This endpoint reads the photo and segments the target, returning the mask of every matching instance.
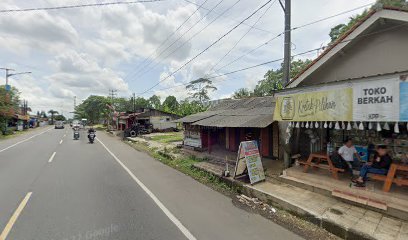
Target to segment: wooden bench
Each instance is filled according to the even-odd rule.
[[[394,183],[398,186],[404,186],[402,185],[408,186],[408,179],[406,178],[396,178],[396,175],[397,171],[403,171],[408,172],[408,165],[396,164],[391,164],[390,168],[387,175],[371,174],[369,175],[371,179],[380,181],[384,181],[383,190],[385,192],[389,192],[389,191],[391,187],[392,183]]]
[[[307,161],[299,161],[298,160],[299,164],[304,165],[304,172],[308,172],[309,167],[318,168],[327,170],[332,173],[333,178],[338,179],[338,172],[342,172],[346,171],[344,169],[336,168],[333,164],[329,156],[325,153],[311,153],[308,158]],[[327,161],[328,165],[322,164],[324,165],[319,164],[323,161]],[[318,160],[314,163],[313,160]]]

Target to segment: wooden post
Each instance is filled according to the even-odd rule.
[[[208,129],[207,144],[208,142],[208,153],[211,153],[211,138],[210,129]]]

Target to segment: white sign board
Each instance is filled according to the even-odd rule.
[[[250,183],[253,184],[260,181],[265,180],[265,177],[263,168],[260,155],[258,146],[256,141],[245,141],[240,143],[237,160],[235,172],[235,176],[242,173],[242,166],[242,161],[245,161],[248,172]]]
[[[201,140],[202,139],[192,138],[187,137],[185,138],[184,139],[184,145],[194,147],[200,148],[202,147]]]
[[[399,121],[399,79],[388,79],[386,80],[373,81],[361,83],[353,83],[353,121]]]

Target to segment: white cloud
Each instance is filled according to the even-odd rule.
[[[204,49],[252,12],[265,1],[260,0],[242,1],[189,42],[182,44],[237,0],[226,0],[188,33],[180,37],[208,11],[201,9],[155,53],[154,50],[192,13],[198,8],[194,5],[175,1],[144,4],[138,4],[53,11],[43,11],[0,14],[0,42],[2,42],[0,66],[14,66],[18,72],[22,69],[35,72],[31,76],[20,76],[21,81],[12,81],[30,102],[37,105],[64,106],[65,110],[72,108],[72,96],[83,99],[92,94],[107,95],[109,89],[117,89],[121,95],[127,95],[131,92],[143,92],[174,71]],[[242,25],[187,66],[161,83],[144,97],[154,93],[165,98],[168,94],[183,98],[188,96],[184,86],[173,87],[213,73],[207,73],[248,29],[247,25]],[[217,67],[222,66],[275,36],[283,30],[283,13],[277,1],[256,27],[264,30],[253,29]],[[339,1],[315,0],[311,1],[295,0],[292,4],[292,25],[296,26],[366,4],[367,0]],[[295,52],[301,52],[319,46],[329,40],[328,35],[331,26],[347,21],[348,17],[363,9],[294,31],[291,40],[296,46]],[[267,70],[279,66],[280,61],[269,65],[214,79],[214,84],[220,89],[210,95],[214,98],[228,96],[235,90],[242,87],[253,88]],[[281,58],[283,46],[283,37],[276,40],[220,71],[222,73]],[[12,9],[39,6],[50,6],[72,4],[72,0],[62,0],[57,3],[45,0],[36,2],[17,0],[9,0],[4,3],[3,9]],[[153,53],[154,57],[176,39],[182,38],[148,67],[139,64]],[[218,2],[209,1],[203,7],[210,9]],[[140,69],[146,73],[142,79],[135,77]],[[246,23],[250,24],[259,17],[258,13]],[[198,0],[196,4],[201,4],[204,0]],[[180,47],[174,54],[168,54]],[[17,64],[24,62],[27,67]],[[155,64],[159,67],[151,69]],[[89,0],[88,3],[98,1]],[[30,65],[36,68],[30,69]]]

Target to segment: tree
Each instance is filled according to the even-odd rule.
[[[200,112],[206,111],[208,109],[200,102],[195,100],[195,101],[182,100],[180,103],[178,110],[176,113],[177,114],[183,116],[185,116],[193,114]]]
[[[41,111],[40,116],[43,118],[47,118],[46,112],[45,111]]]
[[[265,96],[273,94],[274,91],[279,90],[283,88],[282,77],[283,79],[283,63],[282,63],[280,68],[279,68],[275,70],[268,70],[266,74],[264,75],[264,79],[260,81],[259,81],[254,90],[254,95],[257,96]],[[311,63],[311,60],[308,59],[304,60],[299,59],[297,60],[291,61],[290,78],[293,78],[301,72],[305,67]]]
[[[190,97],[194,100],[196,100],[202,103],[209,100],[209,93],[218,89],[213,85],[212,81],[206,78],[199,78],[199,79],[191,81],[186,87],[186,88],[189,92]]]
[[[161,101],[159,96],[155,95],[151,96],[148,100],[151,106],[155,109],[160,109],[161,107]]]
[[[179,108],[179,104],[176,98],[176,97],[169,95],[171,96],[166,97],[162,105],[162,110],[173,113],[177,112],[178,108]]]
[[[56,115],[54,119],[57,121],[65,121],[66,120],[65,116],[61,115]]]
[[[355,15],[351,17],[350,17],[348,22],[344,24],[339,24],[330,29],[329,35],[331,39],[331,44],[352,28],[354,25],[365,17],[370,12],[366,10],[360,14]],[[408,9],[408,3],[404,0],[377,0],[375,4],[370,8],[373,9],[383,6],[393,7],[405,9]]]
[[[17,88],[13,87],[9,90],[11,91],[6,91],[5,85],[1,85],[3,86],[0,86],[0,127],[3,135],[7,134],[7,129],[8,121],[13,117],[15,113],[19,111],[19,101],[20,103],[19,97],[20,93]]]
[[[241,88],[237,90],[233,93],[232,98],[237,99],[249,97],[253,94],[249,89],[245,88]]]
[[[110,99],[107,98],[108,97],[91,95],[75,108],[75,118],[79,119],[82,118],[86,118],[91,123],[96,123],[100,121],[102,119],[107,119],[110,111],[107,106],[107,104],[110,103]]]
[[[54,124],[54,115],[58,114],[58,111],[52,110],[52,109],[47,112],[50,114],[51,114],[51,124]]]
[[[150,108],[151,106],[150,102],[148,102],[150,101],[142,97],[137,97],[135,101],[135,103],[136,109],[141,108]]]

